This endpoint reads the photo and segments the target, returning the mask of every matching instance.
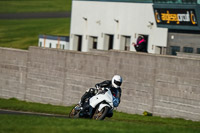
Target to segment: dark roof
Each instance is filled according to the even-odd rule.
[[[65,41],[69,42],[69,36],[59,36],[45,35],[39,35],[39,38],[44,38],[53,40],[57,40],[60,39],[61,41]]]

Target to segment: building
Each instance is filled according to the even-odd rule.
[[[44,35],[39,35],[39,39],[38,46],[40,47],[55,48],[60,49],[69,50],[70,45],[69,41],[69,37],[67,36],[60,36]]]
[[[135,49],[131,42],[136,42],[136,40],[139,35],[143,35],[146,37],[148,44],[148,52],[158,54],[169,54],[176,55],[176,52],[181,52],[200,53],[199,34],[199,20],[197,19],[199,15],[199,6],[200,0],[131,0],[73,0],[72,5],[71,25],[70,38],[70,50],[76,50],[86,52],[91,49],[108,50],[112,49],[119,50],[135,51]],[[180,19],[177,21],[175,20]]]
[[[168,33],[167,50],[167,54],[176,55],[176,52],[184,52],[189,53],[200,54],[200,18],[199,20],[200,14],[200,0],[154,0],[154,6],[153,4],[155,18],[157,25],[157,27],[168,28]]]
[[[72,5],[71,26],[70,45],[70,49],[75,50],[87,52],[91,49],[110,50],[110,49],[121,50],[135,51],[135,49],[131,42],[136,42],[136,40],[139,35],[143,35],[147,38],[148,42],[148,53],[157,53],[159,54],[166,50],[168,29],[166,28],[161,28],[156,26],[155,18],[154,17],[153,4],[151,0],[73,0]]]

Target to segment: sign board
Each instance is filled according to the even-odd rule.
[[[198,23],[195,11],[194,9],[164,9],[154,8],[154,14],[156,22],[159,26],[159,24],[166,25],[172,25],[189,26],[198,26]]]

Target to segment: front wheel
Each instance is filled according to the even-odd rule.
[[[95,112],[92,118],[93,119],[97,120],[101,120],[105,119],[106,116],[109,110],[109,107],[105,106],[106,107],[103,107],[99,112],[97,107],[95,111]]]
[[[73,107],[73,108],[69,114],[69,118],[79,118],[79,116],[80,110],[76,110],[77,107],[79,107],[78,103],[77,105]]]

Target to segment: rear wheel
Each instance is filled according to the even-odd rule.
[[[75,108],[80,106],[77,104],[74,108],[73,106],[73,108],[69,114],[69,118],[79,118],[79,116],[80,110],[76,110]]]
[[[96,110],[92,118],[96,120],[103,120],[106,116],[109,110],[109,107],[106,106],[104,107],[99,111],[98,108]]]

